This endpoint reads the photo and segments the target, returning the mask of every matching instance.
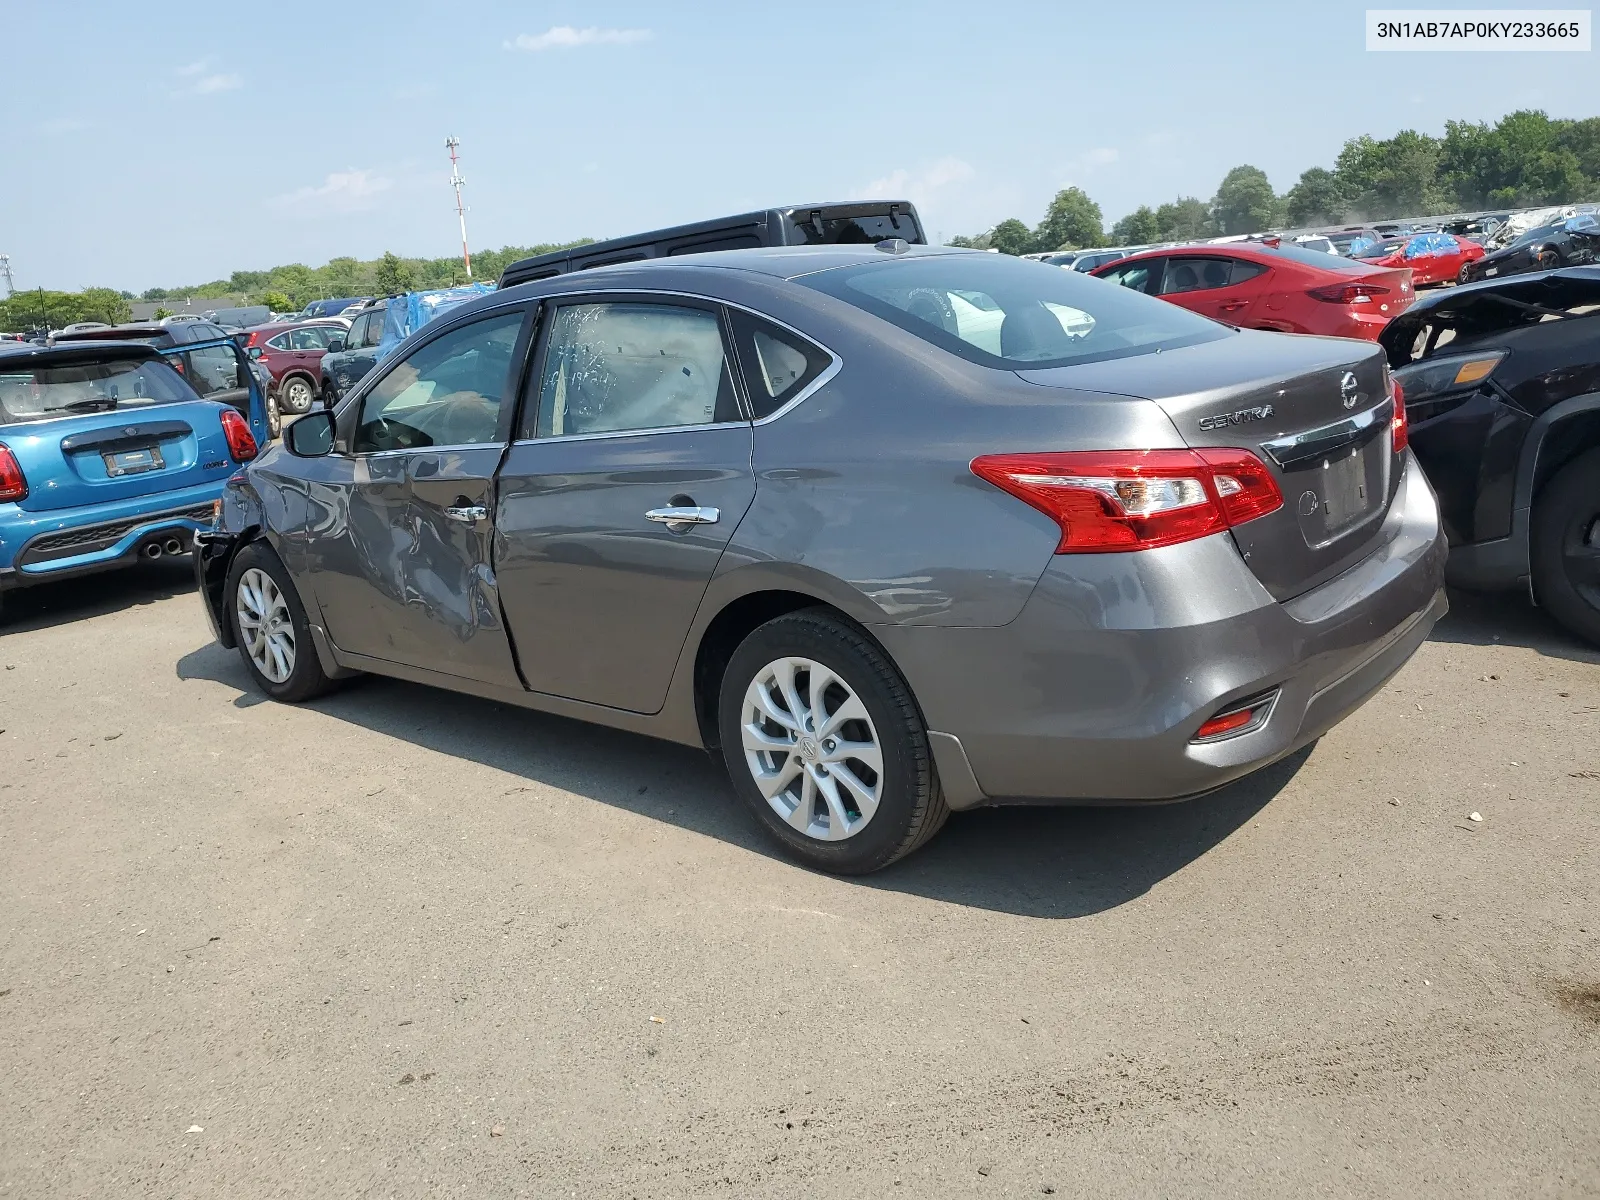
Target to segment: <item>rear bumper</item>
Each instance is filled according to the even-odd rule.
[[[194,533],[210,524],[213,502],[221,495],[222,481],[133,500],[73,509],[32,512],[12,506],[0,506],[0,591],[110,569],[140,561],[147,546],[160,545],[165,553],[167,541],[176,537],[185,553],[191,546]]]
[[[1409,659],[1447,608],[1442,589],[1446,550],[1435,499],[1413,458],[1385,527],[1386,542],[1363,562],[1310,592],[1281,605],[1264,592],[1226,535],[1135,555],[1083,555],[1055,559],[1015,622],[998,629],[874,628],[905,673],[933,731],[941,777],[955,779],[951,804],[1160,801],[1202,794],[1267,765],[1315,739],[1356,708]],[[1246,733],[1200,744],[1191,741],[1202,723],[1243,699],[1276,692],[1269,716]]]

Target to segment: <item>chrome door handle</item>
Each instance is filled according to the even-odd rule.
[[[718,522],[720,515],[719,509],[712,507],[686,506],[671,506],[647,511],[645,515],[648,520],[666,525],[671,532],[682,532],[695,525],[713,524]]]
[[[449,519],[463,523],[472,524],[486,520],[488,515],[486,506],[480,505],[469,505],[467,506],[448,506],[443,509],[444,515]]]

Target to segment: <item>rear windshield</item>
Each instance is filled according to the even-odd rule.
[[[972,362],[1004,369],[1037,368],[1140,355],[1230,337],[1228,328],[1171,304],[1071,271],[1042,271],[1033,264],[1010,256],[973,252],[860,265],[819,272],[796,281],[865,310]]]
[[[806,212],[793,213],[793,224],[799,235],[798,244],[872,244],[885,239],[898,238],[910,241],[918,240],[919,232],[915,219],[908,213],[831,217],[825,214],[815,221]]]
[[[77,414],[120,410],[195,399],[195,393],[169,365],[157,360],[96,362],[44,365],[23,369],[0,360],[0,424],[14,424]]]

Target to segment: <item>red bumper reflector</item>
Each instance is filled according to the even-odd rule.
[[[1215,717],[1202,724],[1194,736],[1196,740],[1203,740],[1236,730],[1248,724],[1254,719],[1255,709],[1245,709]]]

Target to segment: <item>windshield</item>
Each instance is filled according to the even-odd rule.
[[[120,410],[197,399],[195,393],[169,365],[157,360],[61,363],[28,367],[9,364],[0,359],[0,424],[22,423],[76,414]]]
[[[975,253],[943,255],[825,270],[796,281],[861,308],[969,361],[1004,369],[1047,367],[1152,353],[1232,336],[1227,328],[1174,305],[1071,271],[1039,271],[1031,264],[1009,256]]]

